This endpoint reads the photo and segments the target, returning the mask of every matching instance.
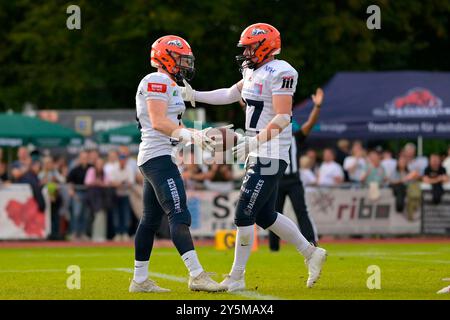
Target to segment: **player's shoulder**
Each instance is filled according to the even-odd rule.
[[[166,92],[170,93],[172,89],[174,89],[177,85],[169,76],[163,73],[159,72],[154,72],[149,74],[148,74],[142,79],[140,83],[140,87],[144,87],[145,90],[149,92],[166,93]]]
[[[170,84],[173,82],[168,75],[165,74],[160,72],[153,72],[148,74],[142,79],[141,83],[142,82],[152,82],[159,83]]]
[[[285,75],[286,74],[297,76],[298,74],[297,70],[290,64],[287,61],[283,60],[275,59],[273,60],[267,64],[267,69],[272,72],[273,76],[276,76],[281,74]]]

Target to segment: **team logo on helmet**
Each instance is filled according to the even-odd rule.
[[[256,35],[266,34],[267,32],[267,31],[262,29],[256,28],[255,27],[252,31],[252,36],[258,36]]]
[[[176,39],[174,40],[169,41],[168,40],[167,45],[171,45],[175,46],[179,48],[183,48],[183,46],[180,40]]]

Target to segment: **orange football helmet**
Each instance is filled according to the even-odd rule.
[[[254,69],[259,64],[265,60],[270,56],[278,54],[281,52],[281,41],[280,32],[274,27],[265,23],[257,23],[249,26],[242,32],[237,46],[246,48],[244,54],[236,56],[236,58],[241,68],[247,68]]]
[[[178,36],[168,35],[158,39],[152,44],[151,51],[151,65],[156,68],[162,68],[175,77],[175,81],[180,82],[184,79],[191,81],[195,73],[194,62],[195,59],[190,46],[186,40]]]

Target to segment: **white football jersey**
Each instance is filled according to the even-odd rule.
[[[278,60],[274,59],[255,70],[249,69],[244,69],[243,74],[243,81],[242,97],[246,105],[246,131],[248,135],[254,135],[266,127],[276,114],[273,108],[272,99],[272,95],[293,95],[296,89],[298,74],[296,70],[288,63],[282,60]],[[270,158],[281,159],[289,163],[289,149],[291,145],[292,133],[292,124],[289,124],[280,134],[266,143],[261,145],[256,152],[250,153],[251,156],[265,157]]]
[[[181,125],[181,121],[182,115],[185,110],[185,105],[181,95],[180,87],[166,74],[158,72],[154,72],[144,77],[139,84],[136,95],[136,115],[139,128],[141,132],[141,142],[139,146],[139,151],[137,159],[137,165],[140,166],[150,159],[164,155],[172,155],[177,141],[158,131],[154,130],[147,110],[147,100],[152,99],[162,100],[168,102],[167,117],[172,121]]]

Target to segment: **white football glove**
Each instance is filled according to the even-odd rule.
[[[244,162],[247,158],[248,154],[256,150],[258,146],[258,141],[256,136],[252,137],[244,136],[240,135],[241,137],[239,138],[236,146],[232,148],[233,155],[235,156],[238,161]]]
[[[184,79],[183,78],[184,87],[180,87],[181,91],[181,95],[183,100],[185,101],[189,101],[193,107],[196,107],[195,102],[195,91],[188,82]]]
[[[201,149],[206,150],[212,153],[214,152],[215,148],[215,141],[211,139],[211,138],[207,136],[207,132],[212,129],[209,126],[208,128],[201,130],[194,130],[192,134],[193,143],[201,148]]]
[[[207,150],[210,151],[211,151],[211,147],[214,151],[216,147],[218,142],[209,137],[208,134],[210,130],[225,129],[229,129],[233,128],[234,125],[232,124],[228,124],[230,125],[227,125],[215,128],[209,127],[204,129],[200,131],[202,135],[209,139],[207,143],[208,145]]]

